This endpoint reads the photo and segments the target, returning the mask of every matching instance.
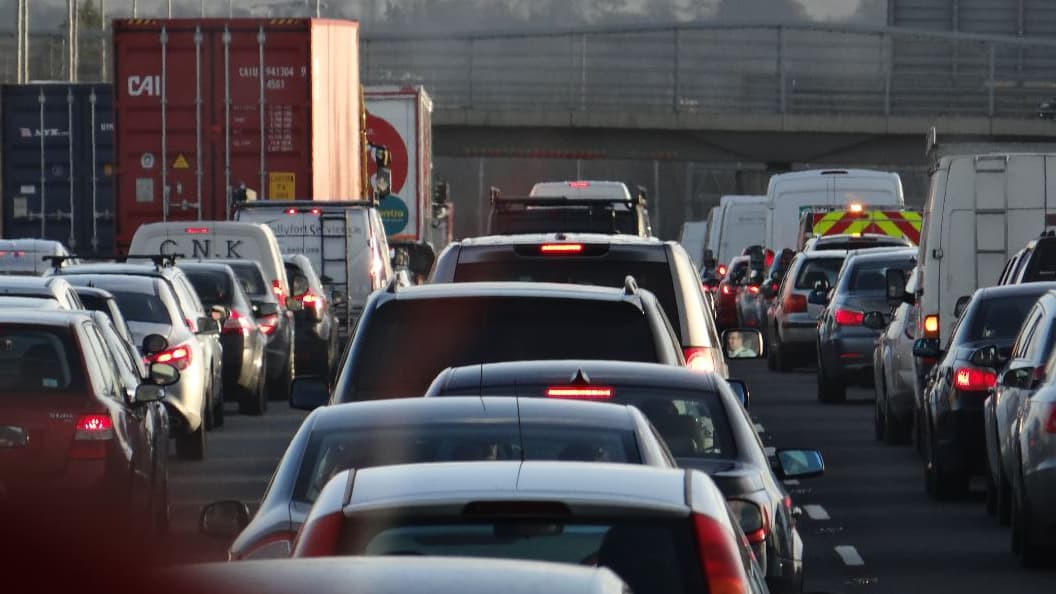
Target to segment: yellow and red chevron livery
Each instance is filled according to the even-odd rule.
[[[815,236],[824,236],[842,234],[880,234],[895,237],[904,237],[915,244],[919,244],[922,219],[919,212],[900,210],[867,210],[856,213],[841,210],[824,213],[814,213],[811,234]]]

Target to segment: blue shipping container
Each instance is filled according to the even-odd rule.
[[[113,92],[110,84],[57,82],[20,85],[3,85],[0,95],[2,115],[2,225],[0,235],[5,238],[43,238],[62,242],[75,252],[111,253],[114,248],[114,157]]]

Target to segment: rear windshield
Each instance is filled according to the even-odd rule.
[[[879,247],[912,247],[911,243],[902,239],[893,237],[891,238],[853,238],[825,241],[827,240],[819,240],[814,247],[815,251],[849,250],[874,248]]]
[[[346,523],[347,537],[342,539],[342,554],[376,556],[405,555],[451,556],[546,561],[582,565],[608,567],[623,579],[635,594],[687,594],[707,591],[696,555],[697,547],[687,518],[665,519],[640,517],[552,519],[506,517],[499,519],[432,519],[380,515],[353,517]]]
[[[1056,241],[1039,241],[1035,248],[1023,275],[1022,282],[1034,282],[1051,281],[1056,280]]]
[[[991,298],[980,302],[975,309],[970,322],[967,340],[972,341],[988,339],[1002,339],[1013,340],[1018,333],[1028,313],[1040,296],[1040,293]]]
[[[506,281],[573,283],[623,288],[627,275],[632,275],[640,287],[653,292],[670,320],[677,334],[681,333],[680,312],[677,306],[671,269],[667,262],[641,262],[610,259],[600,260],[593,258],[558,258],[542,260],[525,258],[512,261],[469,263],[459,263],[453,275],[456,282]]]
[[[906,275],[915,266],[914,262],[907,260],[902,261],[861,263],[854,266],[847,281],[849,292],[855,293],[860,292],[872,292],[881,293],[886,292],[886,270],[900,270]]]
[[[0,377],[4,378],[5,389],[1,393],[38,393],[42,394],[80,392],[86,388],[80,362],[80,353],[73,341],[72,336],[67,330],[33,327],[8,326],[0,328]]]
[[[490,234],[520,234],[553,232],[623,234],[638,235],[639,229],[636,210],[628,210],[624,207],[613,208],[609,206],[587,207],[568,207],[540,207],[523,210],[497,210],[492,212],[490,230]]]
[[[494,362],[548,359],[590,359],[659,362],[656,344],[648,316],[629,303],[594,300],[543,298],[481,298],[392,301],[375,311],[357,339],[356,385],[359,399],[421,396],[439,372],[448,367]]]
[[[254,263],[242,263],[224,262],[232,268],[241,283],[246,294],[254,301],[276,301],[274,294],[265,282],[261,269]]]
[[[795,288],[800,289],[813,290],[816,282],[820,280],[826,281],[830,286],[834,285],[838,273],[843,264],[844,258],[816,258],[805,261],[800,270],[796,279]]]
[[[127,321],[160,324],[172,324],[172,319],[168,310],[162,300],[155,295],[146,293],[121,291],[110,291]]]
[[[395,427],[358,427],[352,430],[317,431],[313,433],[304,455],[294,488],[293,500],[312,503],[332,476],[346,469],[414,463],[487,460],[546,460],[601,461],[638,464],[641,460],[634,434],[631,430],[534,423],[522,424],[523,442],[516,421],[482,423],[480,419],[471,418],[461,423],[414,425]]]
[[[221,305],[227,306],[233,304],[233,294],[234,288],[230,276],[221,271],[207,270],[185,270],[185,271],[200,299],[206,306]]]

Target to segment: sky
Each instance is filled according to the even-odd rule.
[[[773,23],[805,20],[859,23],[883,23],[887,0],[324,0],[324,16],[357,17],[369,22],[372,15],[383,20],[377,24],[378,30],[417,27],[427,23],[446,29],[463,31],[502,25],[567,26],[645,21],[654,22],[708,20]],[[58,28],[64,18],[66,0],[31,0],[31,26],[34,30]],[[237,15],[249,16],[251,10],[259,16],[270,7],[277,11],[289,11],[305,4],[305,0],[234,0]],[[165,16],[167,0],[138,0],[139,16]],[[174,16],[198,16],[200,8],[200,0],[172,0]],[[109,14],[115,16],[131,16],[132,0],[104,0]],[[226,16],[227,0],[204,0],[208,16]],[[0,0],[0,15],[10,14],[13,22],[16,0]],[[97,3],[101,0],[80,0]],[[306,0],[313,5],[315,0]]]

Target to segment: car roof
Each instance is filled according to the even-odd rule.
[[[362,594],[417,594],[426,591],[437,594],[489,594],[499,591],[509,594],[622,594],[627,591],[622,581],[609,568],[558,563],[491,558],[427,557],[345,557],[281,559],[202,564],[168,569],[158,575],[182,591],[206,594],[250,591],[260,594],[281,594],[310,591],[314,594],[346,594],[352,591]]]
[[[225,273],[229,275],[235,275],[234,271],[231,267],[228,262],[200,261],[202,262],[183,262],[179,263],[179,267],[185,270],[213,271]]]
[[[688,512],[685,470],[626,464],[543,461],[477,461],[411,464],[365,468],[356,470],[346,513],[362,508],[387,507],[406,505],[468,502],[482,499],[512,501],[521,500],[551,500],[592,504],[607,504]]]
[[[190,260],[185,262],[189,264],[221,264],[229,266],[235,265],[248,266],[254,266],[263,273],[263,268],[261,264],[255,260],[224,258],[208,258],[210,259]]]
[[[909,242],[903,237],[899,237],[878,233],[845,233],[843,234],[836,234],[819,236],[814,238],[817,243],[822,243],[843,241],[860,239],[869,240],[886,240],[894,242]]]
[[[392,296],[401,301],[436,299],[469,298],[479,297],[536,298],[587,300],[614,302],[624,301],[628,298],[624,289],[586,285],[526,282],[467,282],[465,283],[444,283],[421,285],[398,289]],[[643,293],[649,293],[644,289],[638,289]]]
[[[814,259],[829,258],[833,259],[844,258],[850,253],[848,250],[821,250],[817,251],[798,252],[797,256],[801,259]]]
[[[105,284],[105,291],[125,291],[151,293],[156,293],[158,283],[165,283],[161,278],[153,276],[145,276],[99,273],[77,274],[70,281],[72,285],[93,288],[98,288],[97,283]]]
[[[781,173],[772,176],[786,180],[791,179],[808,179],[838,175],[879,178],[890,177],[894,172],[863,169],[852,169],[831,168],[827,169],[816,169]]]
[[[1036,294],[1040,295],[1052,290],[1056,290],[1056,282],[1033,282],[1011,285],[1003,285],[978,289],[972,297],[972,301],[981,300],[987,300],[1013,296]]]
[[[847,261],[856,263],[861,262],[882,261],[904,259],[908,257],[915,258],[919,253],[917,248],[908,248],[904,248],[852,250],[848,252]]]
[[[662,246],[672,242],[666,242],[654,237],[643,237],[624,234],[572,233],[557,232],[553,233],[537,233],[506,235],[497,235],[474,237],[463,239],[460,243],[462,247],[508,245],[530,245],[553,242],[579,243],[640,246]]]
[[[55,298],[49,295],[29,296],[13,296],[0,294],[0,308],[38,308],[46,310],[60,309],[64,309]]]
[[[552,400],[529,398],[464,396],[439,398],[408,398],[353,402],[319,408],[313,414],[312,430],[331,430],[346,427],[384,427],[465,421],[471,419],[508,420],[516,423],[518,418],[527,423],[561,423],[601,428],[633,430],[636,425],[628,405],[567,400]]]
[[[110,275],[115,274],[124,275],[164,277],[168,275],[176,274],[177,269],[169,266],[157,267],[151,264],[119,263],[90,263],[73,265],[61,268],[57,276],[91,274]]]
[[[105,299],[114,299],[113,294],[108,290],[92,286],[84,285],[73,285],[73,288],[76,293],[81,296],[92,296]]]
[[[719,390],[719,375],[712,373],[703,373],[669,365],[620,361],[578,360],[537,360],[479,364],[448,368],[441,374],[446,376],[447,383],[439,389],[455,389],[483,386],[486,394],[487,385],[544,384],[569,384],[578,376],[585,378],[588,385],[614,385],[715,392]]]
[[[43,289],[50,291],[55,284],[56,277],[27,276],[15,275],[11,276],[4,275],[0,277],[0,291],[7,290],[20,290]]]
[[[45,310],[19,309],[6,311],[0,309],[0,324],[19,325],[34,325],[58,327],[67,327],[90,318],[89,312],[80,310]]]
[[[11,239],[0,239],[0,249],[12,250],[12,249],[35,253],[55,255],[64,255],[69,253],[65,245],[58,241],[53,240],[29,238],[13,238]]]

